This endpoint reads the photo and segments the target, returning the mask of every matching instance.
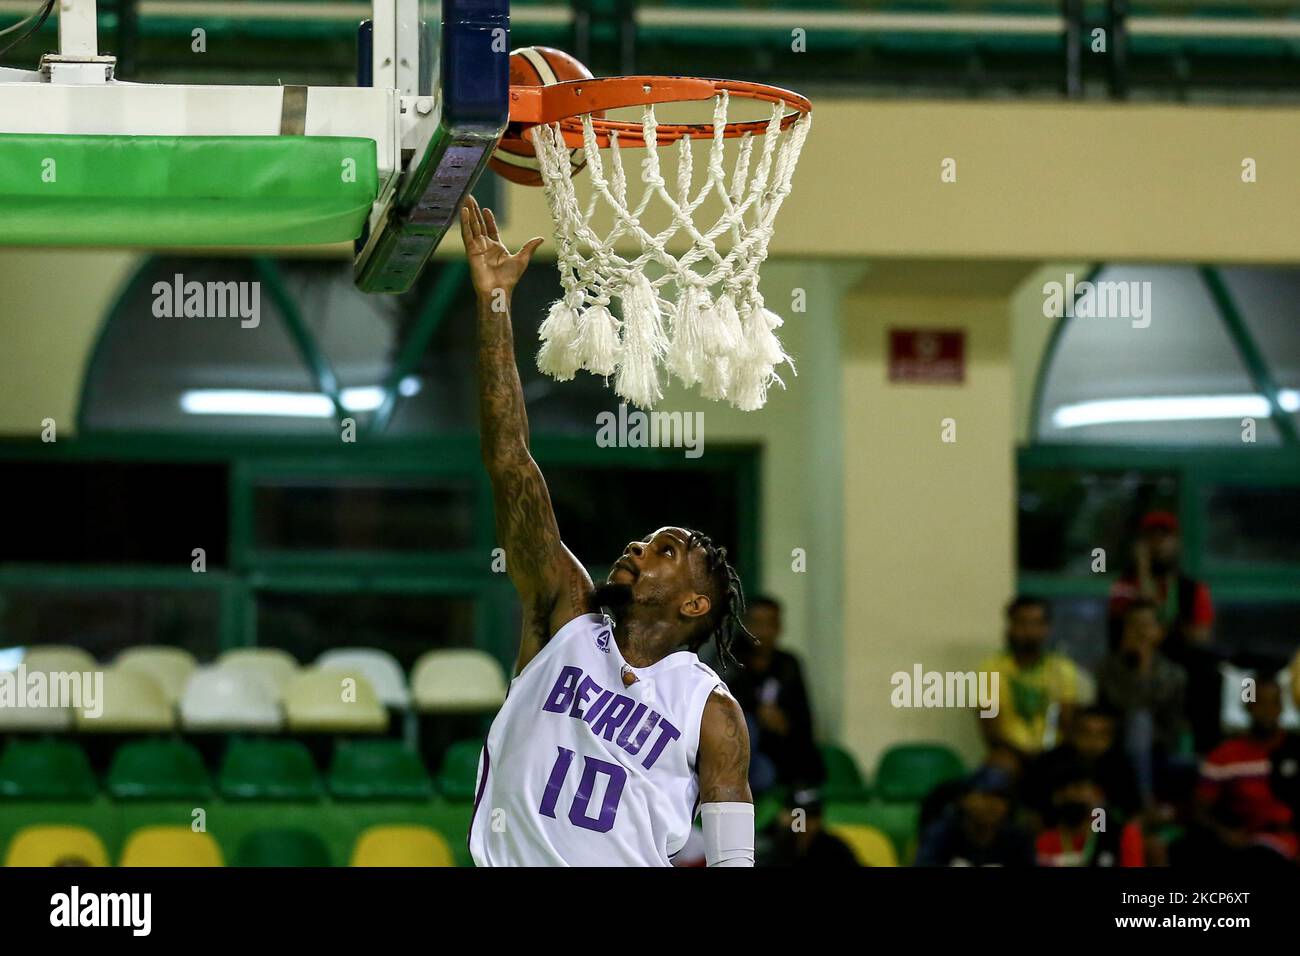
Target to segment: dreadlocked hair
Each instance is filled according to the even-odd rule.
[[[690,531],[686,551],[699,547],[702,551],[708,576],[714,590],[713,601],[708,617],[709,630],[694,642],[692,649],[696,650],[712,638],[718,651],[719,663],[725,668],[738,662],[732,649],[738,639],[742,638],[752,644],[757,644],[757,639],[748,631],[743,622],[746,605],[742,585],[738,574],[728,561],[726,548],[714,546],[710,538],[699,531]]]

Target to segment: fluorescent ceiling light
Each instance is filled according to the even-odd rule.
[[[196,389],[183,392],[180,401],[183,412],[198,415],[221,415],[330,418],[334,413],[333,404],[327,396],[317,393],[261,390],[219,389]],[[382,386],[344,388],[340,393],[340,401],[345,410],[352,412],[374,411],[382,405],[385,392]],[[399,393],[407,397],[417,394],[422,386],[417,376],[408,376],[399,383]]]
[[[26,653],[26,648],[22,646],[0,648],[0,672],[9,672],[16,671],[18,667],[22,662]]]
[[[180,398],[181,407],[186,413],[200,415],[226,415],[304,417],[330,417],[333,412],[333,405],[325,395],[314,393],[243,390],[199,389],[184,392]]]
[[[1061,406],[1053,412],[1052,421],[1055,427],[1063,429],[1096,425],[1122,423],[1230,419],[1246,417],[1267,418],[1271,413],[1271,405],[1264,396],[1255,394],[1135,398],[1092,401]],[[1279,405],[1288,412],[1300,409],[1300,390],[1281,390],[1279,394]]]

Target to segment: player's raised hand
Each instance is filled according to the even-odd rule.
[[[461,230],[474,287],[480,298],[491,298],[499,294],[498,290],[509,295],[527,267],[535,250],[544,240],[539,237],[530,240],[513,256],[501,241],[497,224],[491,209],[481,208],[473,196],[467,196],[461,210]]]

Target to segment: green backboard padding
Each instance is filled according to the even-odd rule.
[[[379,189],[375,141],[352,137],[257,136],[119,136],[0,134],[0,245],[185,247],[313,244],[351,241],[359,236]]]

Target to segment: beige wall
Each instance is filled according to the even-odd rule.
[[[761,413],[747,413],[671,389],[665,405],[704,411],[706,443],[711,440],[756,442],[762,447],[760,535],[763,573],[761,588],[784,603],[785,646],[801,655],[815,691],[814,703],[819,730],[830,733],[838,727],[842,703],[842,524],[841,520],[843,440],[840,376],[842,372],[839,326],[842,294],[863,274],[861,265],[779,260],[768,263],[763,272],[762,290],[768,305],[785,316],[781,337],[797,368],[797,377],[780,370],[788,389],[775,388]],[[798,288],[807,294],[807,312],[794,314],[789,307]],[[804,559],[796,562],[796,548]]]
[[[1168,261],[1275,262],[1300,260],[1300,189],[1300,124],[1296,109],[1104,103],[924,101],[817,98],[813,125],[771,245],[773,256],[876,258],[1142,259]],[[547,216],[540,190],[511,186],[512,221],[507,234],[516,242],[541,233]],[[1257,162],[1258,182],[1241,182],[1241,162],[1248,156]],[[940,163],[946,158],[956,159],[957,182],[940,182]]]
[[[1014,384],[1013,397],[1013,410],[1016,445],[1023,445],[1031,441],[1033,432],[1032,418],[1034,393],[1043,361],[1054,330],[1060,320],[1044,316],[1044,286],[1050,282],[1064,283],[1067,274],[1072,274],[1080,282],[1090,271],[1090,265],[1082,262],[1042,265],[1029,274],[1011,296],[1010,311]]]
[[[44,418],[54,418],[61,438],[73,434],[83,375],[102,321],[139,258],[135,253],[118,251],[85,251],[0,249],[0,289],[4,290],[0,306],[0,436],[38,434]]]
[[[842,400],[846,413],[844,447],[844,594],[843,739],[869,768],[888,744],[902,740],[944,740],[973,754],[977,738],[970,711],[952,709],[896,709],[890,705],[891,675],[920,663],[925,670],[972,670],[999,643],[1001,607],[1014,584],[1014,476],[1009,298],[1029,267],[919,264],[900,272],[883,265],[851,292],[844,302]],[[892,327],[962,329],[966,334],[966,380],[960,385],[891,384],[887,379],[887,333]],[[949,417],[956,422],[956,442],[941,441],[941,422]]]

